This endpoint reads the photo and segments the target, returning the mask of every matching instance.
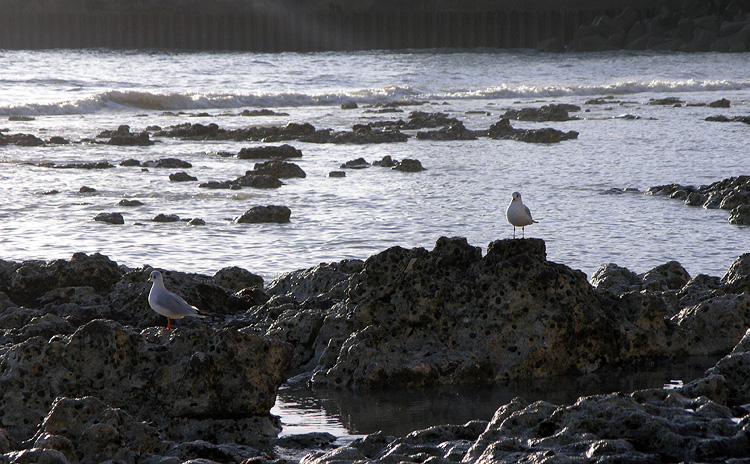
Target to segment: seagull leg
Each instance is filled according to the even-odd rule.
[[[517,238],[515,236],[516,230],[516,226],[513,226],[513,231],[514,229],[513,235],[513,239]]]
[[[525,238],[525,226],[523,226],[522,229],[522,239]]]
[[[163,331],[167,331],[171,330],[171,318],[168,318],[168,326],[161,330]]]

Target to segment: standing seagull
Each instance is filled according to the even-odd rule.
[[[164,285],[162,274],[158,271],[153,271],[148,280],[153,283],[148,299],[150,307],[157,313],[168,318],[168,324],[164,331],[171,330],[171,319],[180,319],[186,316],[197,317],[206,317],[206,315],[200,313],[199,309],[189,304],[181,297],[167,290]]]
[[[525,238],[525,226],[530,225],[533,223],[537,223],[538,221],[533,220],[530,210],[523,204],[520,192],[514,192],[512,195],[512,199],[506,211],[506,215],[508,222],[514,226],[514,234],[513,238],[515,238],[516,227],[522,227],[522,238]]]

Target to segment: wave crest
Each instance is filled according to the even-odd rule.
[[[144,91],[130,91],[112,90],[81,99],[57,103],[32,103],[0,107],[0,115],[9,116],[66,115],[91,114],[110,111],[147,110],[171,111],[246,108],[268,108],[331,105],[338,105],[352,100],[364,105],[386,102],[426,101],[436,99],[447,100],[554,97],[607,95],[625,95],[649,92],[662,92],[666,93],[740,90],[750,88],[750,81],[698,81],[694,80],[678,81],[653,80],[649,82],[624,82],[602,85],[586,85],[510,86],[504,85],[485,89],[438,92],[414,89],[408,86],[389,86],[381,88],[313,94],[290,92],[259,94],[243,94],[225,93],[209,94],[187,93],[156,93]]]

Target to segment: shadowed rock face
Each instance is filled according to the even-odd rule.
[[[318,357],[312,378],[313,384],[370,388],[382,386],[488,382],[511,378],[560,374],[569,371],[590,371],[617,357],[616,331],[613,317],[600,309],[597,298],[583,273],[546,261],[544,241],[534,239],[492,242],[485,257],[478,247],[469,246],[464,238],[440,238],[434,250],[391,248],[367,260],[362,271],[350,279],[346,300],[334,306],[323,322],[315,344]]]
[[[182,329],[169,333],[152,328],[139,332],[113,321],[95,320],[77,329],[72,335],[53,337],[50,341],[36,336],[7,349],[0,361],[0,403],[4,412],[3,424],[20,436],[32,435],[56,397],[63,396],[94,396],[113,406],[119,407],[136,417],[147,418],[169,436],[182,439],[191,438],[191,427],[213,421],[242,420],[255,416],[268,414],[275,401],[276,390],[281,383],[292,349],[284,343],[231,329],[214,330],[207,328]]]

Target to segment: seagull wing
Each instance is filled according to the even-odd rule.
[[[173,318],[177,318],[185,316],[199,316],[199,309],[187,303],[184,299],[177,295],[168,291],[164,291],[156,295],[155,302],[156,304],[171,314]]]

